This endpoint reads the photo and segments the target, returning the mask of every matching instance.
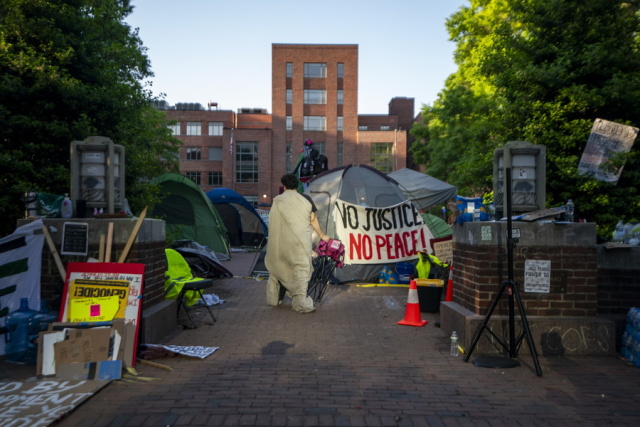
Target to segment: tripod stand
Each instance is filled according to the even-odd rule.
[[[492,335],[509,355],[509,359],[517,357],[518,351],[522,342],[523,338],[526,338],[533,360],[537,376],[542,376],[542,371],[540,367],[535,346],[517,284],[514,280],[513,253],[514,242],[512,228],[511,191],[511,168],[505,163],[505,193],[507,225],[508,280],[503,281],[487,313],[483,322],[474,337],[468,352],[463,360],[467,363],[480,338],[485,329]],[[508,291],[508,307],[509,311],[508,322],[508,326],[509,340],[508,345],[494,333],[491,329],[486,329],[493,312],[506,289]],[[514,300],[517,302],[519,311],[521,317],[522,329],[521,333],[517,339],[515,335],[515,325]]]

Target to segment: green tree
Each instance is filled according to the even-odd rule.
[[[153,76],[146,52],[137,32],[123,21],[133,11],[130,0],[5,0],[0,5],[0,121],[4,125],[0,129],[0,185],[3,190],[0,197],[1,236],[10,233],[25,210],[20,197],[28,190],[57,194],[69,193],[69,148],[72,140],[82,140],[92,135],[105,136],[124,146],[126,158],[126,191],[132,210],[137,211],[154,200],[154,190],[146,182],[163,171],[177,170],[176,154],[180,143],[171,134],[164,121],[164,115],[152,107],[153,96],[145,79]]]
[[[578,207],[578,215],[598,224],[600,235],[607,235],[618,219],[638,220],[640,207],[638,157],[640,146],[636,144],[631,153],[618,159],[627,163],[618,185],[612,185],[578,174],[577,166],[595,119],[599,118],[635,126],[640,125],[640,56],[637,33],[640,28],[637,3],[609,0],[574,1],[568,0],[471,0],[471,5],[455,13],[447,22],[451,37],[457,44],[455,57],[459,67],[434,105],[423,109],[423,121],[412,131],[421,138],[412,149],[430,170],[440,171],[439,158],[429,154],[440,146],[454,145],[460,154],[450,175],[461,175],[459,187],[466,190],[482,184],[489,190],[491,183],[491,152],[508,141],[523,140],[547,147],[547,206],[557,206],[572,197]],[[462,135],[467,138],[465,147],[453,139]],[[458,132],[437,133],[434,128],[454,129]],[[483,106],[485,114],[475,115]],[[470,172],[469,165],[480,165]],[[459,115],[450,115],[457,110],[463,112]]]

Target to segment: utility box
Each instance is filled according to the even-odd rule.
[[[71,171],[70,194],[75,204],[80,200],[86,201],[86,210],[103,209],[104,213],[116,213],[124,210],[125,192],[125,151],[123,146],[115,144],[109,137],[92,136],[82,141],[72,141],[70,149],[70,167]]]
[[[505,185],[505,170],[511,169],[511,206],[512,212],[528,212],[545,209],[546,187],[546,147],[542,145],[535,145],[525,141],[511,141],[505,144],[503,148],[494,150],[493,175],[494,204],[499,216],[503,216],[506,212]]]

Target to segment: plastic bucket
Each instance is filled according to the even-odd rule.
[[[399,262],[397,263],[395,268],[398,275],[400,284],[409,284],[411,279],[415,272],[415,264]]]

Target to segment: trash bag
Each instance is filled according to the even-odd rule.
[[[64,196],[60,196],[52,194],[46,193],[38,193],[37,198],[37,204],[36,213],[38,217],[45,218],[61,218],[61,211],[62,201],[64,200]]]

